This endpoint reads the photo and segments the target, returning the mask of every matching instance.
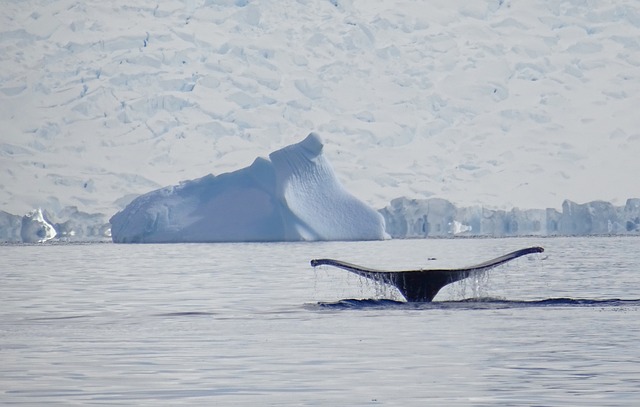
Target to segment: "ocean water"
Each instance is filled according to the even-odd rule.
[[[85,244],[0,245],[0,405],[256,405],[313,405],[494,406],[498,405],[611,406],[637,405],[640,400],[640,238],[581,238],[414,240],[315,243],[146,245]],[[377,268],[398,269],[465,266],[531,245],[542,245],[546,252],[515,260],[478,278],[448,286],[429,304],[404,303],[398,293],[335,268],[310,268],[311,258],[330,257]]]

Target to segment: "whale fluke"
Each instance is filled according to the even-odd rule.
[[[496,258],[470,267],[451,269],[439,269],[396,271],[377,270],[333,259],[314,259],[310,261],[312,267],[327,265],[341,268],[367,278],[395,286],[408,302],[431,302],[441,288],[449,284],[469,277],[476,273],[485,271],[527,254],[540,253],[545,250],[541,247],[529,247],[512,252]]]

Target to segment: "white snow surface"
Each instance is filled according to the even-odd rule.
[[[326,141],[325,153],[346,188],[374,208],[382,208],[396,197],[447,199],[458,206],[481,205],[497,208],[559,208],[565,198],[580,202],[606,200],[622,206],[628,197],[640,196],[640,185],[634,178],[640,171],[640,4],[636,1],[516,1],[298,0],[203,0],[123,1],[27,0],[4,2],[0,16],[0,210],[22,214],[39,207],[54,213],[70,206],[85,212],[114,214],[139,194],[211,173],[220,174],[248,166],[254,158],[298,141],[299,136],[316,130]],[[279,187],[302,224],[311,222],[303,215],[322,207],[292,185],[313,182],[293,176]]]
[[[382,215],[353,196],[341,186],[328,162],[322,154],[323,145],[319,136],[312,132],[301,142],[271,153],[268,160],[258,157],[250,167],[217,176],[212,175],[154,191],[137,198],[110,219],[113,242],[122,243],[211,242],[226,241],[377,240],[388,238]]]

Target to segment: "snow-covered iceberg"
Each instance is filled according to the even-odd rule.
[[[28,243],[43,243],[56,237],[56,233],[55,229],[44,217],[42,210],[38,208],[30,212],[23,217],[21,223],[21,237],[23,242]]]
[[[249,167],[217,176],[211,175],[147,193],[137,198],[110,219],[112,239],[117,243],[205,242],[349,240],[378,240],[387,238],[383,216],[346,191],[336,177],[329,162],[322,153],[323,145],[319,136],[312,132],[303,141],[271,153],[268,159],[258,157]]]

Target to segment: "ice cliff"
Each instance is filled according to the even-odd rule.
[[[508,211],[491,209],[475,206],[459,208],[447,200],[435,198],[422,200],[398,198],[379,211],[385,218],[388,233],[394,238],[416,238],[433,237],[474,236],[499,237],[536,235],[541,236],[631,235],[640,235],[640,199],[628,199],[624,206],[614,206],[611,202],[597,201],[579,204],[566,199],[563,203],[561,212],[552,208],[523,210],[515,208]]]
[[[640,235],[640,198],[628,199],[623,207],[604,201],[594,201],[581,204],[565,199],[559,212],[556,208],[498,210],[480,206],[458,207],[444,198],[410,199],[402,197],[392,200],[390,204],[378,211],[384,218],[388,235],[394,238],[552,236],[627,235]],[[328,234],[344,232],[339,220],[346,212],[328,221],[325,228],[318,218],[310,217],[307,225],[303,219],[320,205],[320,200],[310,203],[314,208],[300,206],[301,199],[291,197],[292,189],[288,192],[292,205],[282,213],[289,213],[290,228],[286,228],[275,210],[281,208],[271,195],[257,188],[252,191],[241,186],[255,181],[260,186],[260,179],[248,181],[261,168],[272,193],[276,192],[273,162],[259,157],[250,167],[216,177],[209,175],[198,180],[184,182],[178,186],[152,192],[133,202],[143,211],[131,219],[137,219],[138,229],[148,227],[151,231],[155,225],[145,225],[153,215],[153,211],[162,211],[157,206],[154,210],[148,203],[161,195],[182,194],[165,200],[167,214],[171,210],[175,229],[188,229],[180,225],[176,213],[185,213],[183,220],[192,222],[188,212],[196,209],[193,203],[183,208],[179,204],[187,201],[184,196],[202,194],[209,186],[209,209],[227,208],[227,218],[215,213],[203,222],[202,235],[208,230],[226,231],[237,241],[242,233],[256,235],[261,234],[263,238],[278,239],[289,229],[288,238],[311,239],[318,236],[317,228]],[[74,241],[90,241],[111,239],[110,226],[104,214],[80,212],[76,207],[67,207],[60,211],[36,210],[20,217],[0,210],[0,242],[18,242],[33,243],[51,240]],[[219,187],[221,196],[213,199],[213,190]],[[292,210],[301,213],[300,217],[291,216]],[[234,200],[243,197],[255,203]],[[190,229],[197,232],[197,225],[191,224]],[[330,224],[337,228],[335,232],[330,229]],[[133,230],[135,226],[129,225],[127,230]],[[142,216],[146,207],[147,214]],[[372,225],[363,225],[364,229]]]
[[[217,176],[211,175],[150,192],[139,197],[110,219],[112,239],[118,243],[272,241],[358,240],[378,240],[387,237],[382,216],[345,190],[336,177],[329,163],[322,153],[323,145],[319,136],[312,132],[302,141],[271,153],[269,159],[257,158],[249,167]]]

